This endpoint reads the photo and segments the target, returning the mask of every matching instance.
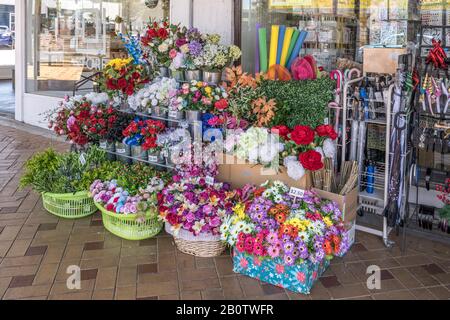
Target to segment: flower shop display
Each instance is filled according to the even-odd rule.
[[[102,213],[102,220],[106,229],[117,236],[130,240],[140,240],[150,238],[158,234],[162,228],[163,224],[158,220],[157,199],[157,193],[163,189],[164,185],[164,181],[156,176],[149,180],[146,187],[141,189],[135,194],[120,186],[117,180],[105,181],[97,180],[93,182],[90,188],[90,194],[93,198],[95,204]]]
[[[92,171],[101,166],[106,160],[106,156],[105,152],[95,147],[90,147],[86,153],[80,153],[72,152],[60,154],[56,153],[53,149],[48,149],[43,152],[37,153],[25,163],[25,171],[20,180],[20,188],[30,186],[37,192],[42,194],[44,208],[49,212],[60,217],[72,219],[84,217],[93,214],[96,210],[94,203],[88,196],[87,191],[88,186],[84,177]]]
[[[99,77],[98,81],[100,84],[102,91],[106,92],[110,98],[117,98],[122,101],[126,101],[127,97],[131,96],[145,85],[149,80],[144,68],[143,65],[136,63],[133,58],[121,59],[111,59],[105,66],[102,71],[102,75]]]
[[[234,214],[227,217],[221,227],[222,239],[233,247],[233,255],[234,271],[297,292],[308,294],[314,283],[327,268],[331,259],[344,253],[348,250],[347,240],[341,213],[335,203],[322,200],[313,193],[306,191],[303,197],[295,198],[289,194],[289,188],[284,184],[278,181],[265,184],[253,191],[253,195],[248,200],[237,203],[233,208]]]
[[[173,235],[178,250],[188,254],[203,257],[219,256],[225,248],[224,244],[220,239],[220,227],[224,218],[232,213],[233,201],[236,193],[230,190],[229,185],[212,181],[208,181],[208,177],[203,177],[195,176],[193,172],[188,176],[183,177],[176,175],[173,178],[173,182],[162,191],[162,195],[159,201],[159,213],[160,217],[166,224],[166,231]]]
[[[449,224],[450,218],[450,178],[445,179],[445,184],[441,185],[439,183],[436,187],[436,191],[440,194],[437,195],[437,199],[442,202],[443,207],[438,210],[440,220],[438,225],[438,229],[439,229],[443,232],[450,233],[450,228]]]
[[[185,80],[189,82],[193,80],[202,81],[203,77],[201,68],[203,67],[201,60],[197,58],[202,54],[205,41],[205,37],[201,34],[197,28],[191,28],[187,30],[185,35],[186,39],[184,45],[180,46],[180,50],[184,53]]]

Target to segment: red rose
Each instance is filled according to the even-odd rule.
[[[228,106],[228,101],[225,99],[221,99],[214,103],[215,108],[219,110],[223,110],[227,108]]]
[[[298,125],[294,127],[292,132],[290,133],[290,137],[296,144],[301,145],[307,145],[313,142],[315,133],[309,126],[307,126]]]
[[[122,78],[118,80],[117,84],[120,89],[123,89],[127,87],[127,82],[125,78]]]
[[[318,127],[317,125],[316,131],[319,137],[329,137],[330,139],[335,140],[337,137],[338,136],[334,129],[331,125],[319,125]]]
[[[126,92],[126,95],[130,96],[134,94],[134,88],[133,84],[130,83],[126,89],[125,94]]]
[[[304,152],[299,155],[299,160],[303,167],[308,170],[313,171],[319,170],[323,168],[322,157],[320,153],[314,150],[309,150],[305,152]]]
[[[106,85],[107,89],[111,90],[115,90],[117,89],[117,85],[115,80],[113,79],[108,79],[106,83]]]
[[[290,129],[287,126],[283,125],[279,125],[271,128],[271,132],[275,134],[277,134],[285,139],[288,139],[288,134],[290,133]]]
[[[160,28],[157,32],[158,37],[163,40],[164,40],[168,37],[168,33],[166,29],[162,28]]]
[[[134,79],[138,79],[140,76],[141,75],[137,72],[133,72],[132,77]]]
[[[156,36],[157,35],[157,31],[156,33],[155,29],[149,29],[147,32],[147,37],[151,39],[150,40]]]

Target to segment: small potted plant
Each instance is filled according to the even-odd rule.
[[[164,163],[164,158],[161,152],[161,147],[157,143],[157,139],[158,135],[164,131],[165,127],[164,123],[160,121],[149,119],[145,121],[145,126],[141,129],[141,133],[143,137],[142,149],[147,151],[148,158],[147,160],[152,163],[159,164]]]
[[[147,152],[142,146],[144,141],[144,137],[142,131],[146,129],[146,121],[138,118],[136,118],[123,130],[123,134],[124,138],[122,143],[129,148],[133,163],[137,163],[141,160],[147,160],[148,156]]]

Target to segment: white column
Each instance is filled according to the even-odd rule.
[[[193,0],[173,0],[171,1],[170,2],[170,21],[175,24],[176,24],[180,23],[183,27],[184,26],[190,27],[192,23],[192,6]]]
[[[193,26],[197,28],[202,32],[207,33],[216,33],[221,35],[223,44],[232,44],[234,40],[234,1],[230,0],[193,0],[194,5],[193,12]]]
[[[15,119],[19,121],[24,121],[24,95],[25,91],[26,75],[26,64],[25,60],[26,54],[26,34],[25,30],[26,8],[25,10],[26,5],[25,1],[21,0],[16,0],[15,3],[15,33],[16,37],[15,42]]]

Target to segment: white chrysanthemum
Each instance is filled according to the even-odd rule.
[[[334,157],[336,153],[336,145],[335,141],[332,140],[328,138],[329,139],[324,140],[322,150],[323,148],[323,150],[325,157],[331,158],[335,158]]]
[[[289,177],[295,180],[299,180],[300,179],[304,176],[305,172],[305,170],[298,160],[294,160],[296,161],[289,161],[286,166],[287,168],[287,173]]]

